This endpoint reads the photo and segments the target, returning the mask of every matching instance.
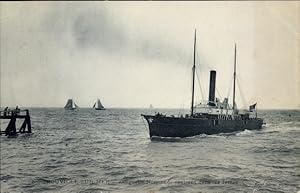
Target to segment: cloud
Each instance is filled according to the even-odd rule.
[[[18,2],[12,3],[1,3],[1,93],[6,93],[0,98],[2,102],[9,104],[21,103],[30,106],[42,105],[62,106],[67,97],[79,98],[79,104],[89,106],[90,101],[98,97],[105,98],[104,102],[117,106],[148,106],[150,102],[156,106],[178,106],[178,97],[173,96],[190,95],[189,88],[190,70],[193,59],[193,36],[194,28],[198,28],[197,60],[200,64],[200,78],[205,91],[207,86],[209,70],[213,68],[218,71],[217,86],[223,97],[227,93],[229,82],[232,76],[233,48],[234,42],[238,42],[238,68],[241,79],[246,84],[248,97],[254,100],[258,97],[264,97],[265,103],[273,104],[265,92],[268,82],[275,82],[279,80],[266,81],[263,77],[259,76],[258,69],[267,69],[276,72],[273,68],[268,55],[261,55],[265,51],[272,54],[273,61],[277,61],[281,56],[281,62],[276,62],[288,73],[289,69],[293,69],[297,65],[291,64],[291,68],[287,68],[281,65],[288,62],[287,52],[293,57],[294,52],[287,51],[283,46],[278,44],[269,49],[267,45],[273,45],[272,34],[278,34],[277,23],[270,18],[262,11],[265,23],[270,25],[270,20],[275,31],[271,33],[256,21],[256,4],[251,2],[244,4],[235,2],[229,3],[217,2],[176,2],[172,3],[158,2],[145,3],[125,2],[32,2],[26,3]],[[286,42],[287,38],[292,43],[294,38],[286,35],[285,30],[281,30],[281,41]],[[280,90],[283,85],[292,85],[292,80],[285,78],[283,83],[274,84]],[[257,89],[256,84],[263,85],[258,93],[253,94]],[[294,87],[283,87],[296,94]],[[296,101],[296,99],[282,97],[289,101]],[[288,104],[292,104],[284,101],[281,105]],[[139,100],[135,100],[135,96],[139,96]],[[285,50],[278,54],[278,50]]]
[[[117,24],[114,24],[112,19],[108,12],[104,9],[100,9],[96,12],[88,12],[80,13],[76,15],[72,24],[72,34],[75,40],[76,45],[79,48],[85,49],[91,47],[100,48],[111,51],[116,51],[123,47],[126,43],[126,38],[124,33],[122,27]]]

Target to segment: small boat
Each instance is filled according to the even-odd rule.
[[[73,99],[68,99],[66,104],[64,108],[67,110],[76,110],[74,109],[78,108],[78,106],[74,101]]]
[[[256,103],[250,106],[249,109],[243,112],[238,110],[235,100],[236,65],[236,47],[235,45],[234,62],[234,66],[233,97],[233,102],[231,106],[228,102],[228,98],[224,98],[223,103],[217,98],[215,96],[216,71],[212,70],[210,71],[210,75],[209,96],[208,101],[203,104],[197,105],[194,104],[194,92],[195,72],[196,32],[195,30],[194,47],[194,60],[192,70],[192,90],[191,113],[184,116],[175,116],[173,115],[169,116],[158,113],[154,115],[142,115],[147,121],[149,127],[150,139],[155,136],[160,137],[188,137],[203,134],[211,134],[226,133],[240,131],[247,129],[250,130],[261,129],[263,124],[263,119],[257,117]],[[193,112],[197,106],[198,108],[198,112]]]
[[[100,99],[96,99],[98,100],[94,103],[93,108],[96,110],[105,110],[104,106],[101,104]]]

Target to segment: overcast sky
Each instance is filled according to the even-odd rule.
[[[235,42],[239,51],[237,57],[239,86],[237,93],[238,107],[244,107],[258,101],[259,108],[300,108],[300,102],[300,2],[229,2],[11,2],[1,2],[1,28],[0,32],[1,48],[1,106],[52,107],[63,107],[68,98],[73,98],[80,107],[91,107],[98,97],[105,107],[148,107],[151,103],[154,107],[189,108],[191,97],[191,69],[193,62],[193,43],[194,29],[197,28],[197,71],[203,92],[204,99],[208,98],[208,88],[209,70],[213,69],[217,71],[217,96],[222,98],[227,96],[232,97],[232,81],[234,49]],[[202,100],[202,96],[197,79],[196,92],[196,101]]]

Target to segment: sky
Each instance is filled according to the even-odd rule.
[[[234,57],[234,44],[237,44],[237,63],[238,85],[236,95],[239,108],[246,108],[251,104],[257,102],[259,108],[300,108],[300,3],[296,1],[290,2],[178,2],[130,2],[1,2],[0,18],[1,106],[42,107],[63,107],[68,98],[73,98],[80,107],[91,107],[98,97],[105,107],[139,108],[148,108],[150,104],[158,108],[189,108],[191,99],[191,71],[193,63],[193,45],[195,28],[197,33],[196,64],[197,74],[195,96],[197,102],[208,99],[209,70],[217,70],[217,97],[222,98],[227,97],[232,98],[233,65]]]

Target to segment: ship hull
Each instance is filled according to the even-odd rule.
[[[107,110],[104,108],[95,108],[95,110]]]
[[[150,137],[156,136],[163,137],[188,137],[203,134],[211,135],[209,134],[227,133],[245,130],[245,129],[250,130],[262,129],[263,120],[259,118],[243,120],[226,120],[220,119],[216,120],[212,119],[188,118],[174,117],[158,116],[146,115],[142,115],[147,121],[149,128]]]
[[[63,109],[68,110],[76,110],[76,108],[70,108],[66,107]]]

